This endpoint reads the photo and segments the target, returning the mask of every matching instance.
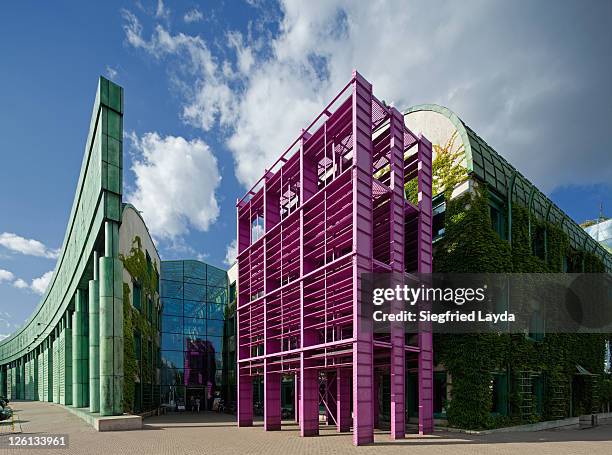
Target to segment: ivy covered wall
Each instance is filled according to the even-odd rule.
[[[120,254],[119,257],[132,279],[132,283],[123,282],[124,348],[124,411],[130,413],[146,411],[157,407],[154,397],[159,394],[159,390],[157,374],[158,362],[158,353],[160,348],[159,291],[159,272],[157,263],[147,259],[146,253],[143,249],[140,237],[136,236],[133,241],[132,247],[128,256]],[[151,394],[151,400],[142,400],[144,393]],[[135,299],[134,285],[139,289]],[[146,386],[151,390],[142,390]]]
[[[598,406],[597,392],[603,371],[606,336],[589,334],[548,334],[538,341],[521,334],[486,334],[448,335],[436,335],[434,342],[438,360],[451,375],[451,399],[446,407],[449,426],[473,429],[490,428],[569,416],[571,407],[574,415],[591,411]],[[490,196],[484,186],[476,183],[473,191],[447,201],[445,220],[445,235],[436,245],[434,253],[434,272],[480,272],[523,272],[538,273],[572,271],[604,272],[604,265],[595,255],[570,249],[568,237],[559,227],[531,218],[526,208],[516,205],[512,207],[512,222],[511,243],[504,239],[493,229],[490,212]],[[499,373],[507,380],[500,385],[507,388],[508,402],[503,413],[494,413],[494,382]],[[575,381],[576,364],[599,376],[584,376]],[[541,401],[534,391],[534,379],[542,386]],[[526,394],[525,383],[530,386]],[[542,242],[546,242],[546,248],[542,248]]]

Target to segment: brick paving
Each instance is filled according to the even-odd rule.
[[[594,429],[580,430],[558,430],[524,433],[505,433],[477,436],[437,431],[431,436],[409,435],[405,441],[390,441],[387,432],[377,432],[374,445],[356,448],[351,445],[351,434],[339,434],[333,429],[322,426],[320,437],[300,438],[298,426],[292,422],[284,422],[282,432],[264,432],[261,422],[256,422],[253,428],[237,428],[231,415],[204,413],[197,415],[186,413],[155,417],[145,419],[145,429],[141,431],[98,433],[80,419],[58,405],[36,402],[13,402],[24,436],[69,433],[69,447],[64,449],[0,449],[0,454],[102,454],[106,455],[169,454],[262,454],[266,455],[327,454],[397,454],[424,455],[451,454],[455,455],[504,454],[517,454],[558,455],[569,454],[612,455],[612,425],[603,425]]]

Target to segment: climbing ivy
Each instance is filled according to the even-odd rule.
[[[130,413],[134,412],[135,383],[139,382],[143,384],[152,384],[154,380],[154,370],[153,357],[159,347],[159,327],[155,307],[158,297],[159,273],[157,263],[152,264],[153,267],[150,274],[140,236],[135,236],[129,256],[119,255],[125,269],[130,275],[133,281],[139,284],[142,291],[140,295],[140,310],[133,307],[130,295],[130,287],[128,283],[123,283],[124,349],[124,382],[123,405],[124,411]],[[135,343],[135,332],[141,333],[141,358],[136,360]],[[150,339],[153,343],[153,354],[148,356],[145,342]],[[148,315],[149,295],[151,298],[150,302],[154,306],[151,310],[152,318],[149,322]],[[140,360],[140,368],[137,367]]]
[[[578,363],[592,373],[603,373],[605,335],[593,334],[547,334],[542,341],[534,341],[521,334],[482,334],[442,335],[435,335],[436,355],[451,376],[451,400],[446,408],[449,425],[471,429],[491,428],[554,418],[559,414],[568,415],[570,407],[569,385]],[[570,270],[582,271],[581,263],[587,272],[605,271],[603,264],[596,255],[572,250],[567,236],[559,226],[534,219],[525,207],[514,205],[512,209],[512,243],[502,240],[493,229],[491,224],[488,191],[484,186],[475,184],[475,189],[447,202],[445,218],[445,236],[436,246],[434,253],[434,271],[454,273],[489,272],[542,273],[563,271],[564,257]],[[528,407],[518,389],[518,383],[522,375],[544,373],[545,381],[542,415],[536,415],[535,399],[531,401],[531,412],[524,412]],[[495,416],[490,412],[493,404],[492,387],[493,371],[508,373],[510,383],[509,398],[509,411],[507,416]],[[591,400],[592,395],[588,390],[576,391],[575,413],[588,412],[597,404]],[[539,257],[534,254],[533,239],[539,235],[543,238],[545,232],[547,245],[546,256]],[[598,387],[597,378],[588,387]]]

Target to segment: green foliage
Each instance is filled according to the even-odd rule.
[[[484,429],[556,418],[558,413],[568,416],[570,405],[569,385],[578,364],[596,374],[603,373],[604,336],[591,334],[547,334],[542,341],[536,342],[521,334],[475,334],[457,335],[437,334],[435,338],[436,354],[451,376],[452,397],[447,408],[447,417],[450,425],[470,429]],[[445,235],[436,246],[434,254],[434,271],[454,273],[489,272],[541,273],[562,271],[565,256],[578,265],[584,263],[584,271],[603,271],[603,264],[594,254],[571,251],[567,236],[559,227],[531,218],[525,207],[512,206],[512,245],[500,238],[492,228],[487,190],[478,186],[473,193],[467,193],[451,200],[447,199]],[[542,416],[536,415],[535,400],[531,412],[527,412],[518,389],[519,377],[532,374],[543,375],[545,382]],[[492,415],[492,371],[509,371],[511,380],[508,417]],[[546,253],[544,257],[536,257],[532,251],[532,241],[536,233],[545,233]],[[576,410],[588,409],[591,405],[589,392],[584,392],[584,398],[573,404]]]
[[[124,412],[134,412],[134,405],[135,383],[150,384],[155,380],[153,360],[147,347],[149,339],[153,341],[153,356],[159,347],[159,327],[155,307],[158,297],[159,274],[157,264],[153,264],[153,271],[149,273],[145,252],[143,252],[141,238],[136,235],[129,256],[119,255],[124,267],[132,277],[133,281],[138,283],[142,288],[140,306],[141,310],[136,309],[132,304],[130,296],[130,287],[128,283],[123,283],[124,342]],[[135,335],[138,331],[141,337],[141,358],[137,360],[135,349]],[[152,318],[150,323],[148,319],[148,310],[149,300],[151,296],[150,304],[154,305],[151,310]]]
[[[467,180],[468,176],[465,166],[460,163],[464,160],[465,152],[463,144],[456,146],[457,132],[455,131],[444,146],[437,144],[433,145],[434,158],[432,162],[432,192],[433,196],[444,193],[448,201],[454,188],[461,183]],[[406,183],[404,188],[406,199],[414,205],[418,204],[418,180],[415,178]]]

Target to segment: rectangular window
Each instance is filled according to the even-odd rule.
[[[447,386],[447,373],[444,371],[440,372],[434,372],[434,376],[433,405],[434,416],[439,418],[446,416],[446,408]]]
[[[508,377],[507,373],[493,373],[491,381],[492,403],[492,413],[505,416],[508,415]]]
[[[147,314],[148,320],[151,324],[153,321],[153,302],[151,298],[149,297],[148,296],[147,303]]]
[[[141,310],[141,297],[142,299],[141,291],[141,287],[139,283],[135,282],[133,282],[133,299],[132,303],[135,309]]]
[[[146,256],[146,260],[147,272],[150,279],[153,275],[152,273],[153,271],[152,263],[151,258],[148,252],[145,252]]]
[[[142,342],[140,332],[136,331],[134,335],[134,351],[136,360],[139,361],[141,360],[142,350]]]

